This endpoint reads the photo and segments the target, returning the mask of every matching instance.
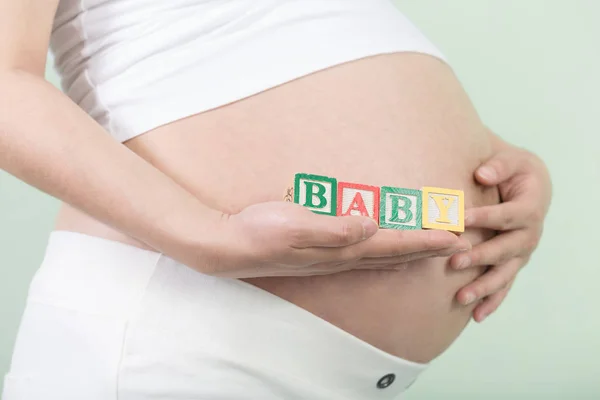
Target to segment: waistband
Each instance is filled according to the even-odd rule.
[[[69,231],[53,231],[50,235],[44,260],[31,283],[28,301],[39,301],[112,318],[146,318],[140,314],[164,312],[167,316],[175,310],[181,315],[196,316],[203,324],[182,322],[188,335],[197,326],[199,336],[225,342],[215,348],[234,349],[236,359],[250,368],[267,368],[323,388],[347,400],[372,399],[395,399],[412,384],[427,365],[408,361],[385,352],[367,343],[288,301],[241,280],[215,277],[199,273],[161,253],[150,251],[119,242]],[[140,305],[143,298],[146,303],[144,310]],[[175,327],[174,332],[184,332]]]

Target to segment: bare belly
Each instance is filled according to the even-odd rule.
[[[498,203],[498,191],[478,188],[472,178],[475,167],[490,155],[491,148],[483,126],[464,91],[449,67],[433,57],[409,53],[371,57],[330,68],[223,107],[168,124],[129,140],[125,145],[162,170],[211,207],[232,214],[253,203],[279,199],[297,171],[333,176],[343,181],[413,188],[437,186],[464,190],[466,206]],[[418,362],[430,361],[446,349],[465,327],[473,308],[458,305],[454,299],[456,291],[482,273],[481,269],[458,272],[448,269],[446,258],[436,258],[413,263],[403,271],[376,271],[358,270],[325,276],[260,278],[247,281],[290,301],[389,353]],[[56,228],[82,232],[145,247],[138,242],[95,221],[66,205],[61,211]],[[475,244],[491,236],[491,232],[468,230],[465,234]]]

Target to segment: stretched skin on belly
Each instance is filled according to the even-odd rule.
[[[416,188],[430,185],[464,190],[466,207],[500,202],[497,190],[478,187],[473,178],[474,169],[491,154],[490,143],[483,125],[457,78],[446,64],[431,56],[413,53],[397,53],[366,58],[326,69],[226,106],[163,126],[126,142],[129,147],[164,171],[210,206],[232,214],[253,203],[280,199],[297,171],[305,171],[369,185]],[[325,276],[246,279],[251,283],[290,301],[385,351],[417,362],[426,362],[440,354],[460,333],[469,319],[472,308],[458,305],[453,298],[457,290],[480,275],[483,270],[451,271],[444,257],[415,262],[400,271],[357,270]],[[494,233],[468,229],[464,234],[476,244]]]

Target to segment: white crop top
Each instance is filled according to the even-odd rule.
[[[330,66],[376,54],[407,51],[426,53],[445,60],[439,50],[387,0],[60,0],[50,42],[56,68],[62,78],[62,90],[112,135],[121,142],[164,124],[230,103]]]

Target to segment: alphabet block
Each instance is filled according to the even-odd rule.
[[[379,201],[380,191],[379,187],[367,185],[344,182],[338,182],[337,216],[343,216],[354,215],[371,217],[379,224]]]
[[[380,228],[407,230],[414,230],[421,229],[422,225],[422,196],[421,191],[413,189],[400,188],[381,186],[380,203]]]
[[[455,190],[433,187],[422,187],[423,205],[423,209],[422,224],[423,228],[444,230],[458,232],[464,232],[464,193],[460,190]]]
[[[295,175],[294,194],[294,202],[308,208],[315,213],[335,216],[337,211],[337,179],[313,174],[299,173]]]

